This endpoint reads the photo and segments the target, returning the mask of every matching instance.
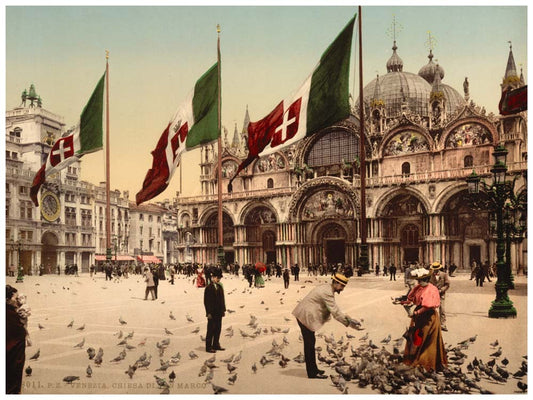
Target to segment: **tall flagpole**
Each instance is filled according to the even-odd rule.
[[[218,167],[217,165],[218,172],[217,177],[218,199],[218,261],[221,266],[224,266],[225,260],[223,245],[223,222],[222,199],[222,152],[221,129],[221,66],[220,43],[220,34],[221,30],[219,24],[217,24],[217,32],[218,36],[217,41],[217,55],[218,77],[218,123],[217,127],[218,133]]]
[[[109,51],[106,50],[106,168],[106,223],[106,260],[109,261],[111,260],[111,221],[110,198],[110,164],[109,123],[109,68],[108,63],[109,55]]]
[[[359,109],[360,131],[360,207],[360,222],[361,244],[359,259],[359,265],[363,274],[369,271],[369,264],[367,238],[366,211],[366,171],[365,148],[364,115],[364,111],[363,107],[364,103],[363,90],[363,73],[362,50],[362,29],[361,6],[358,7],[359,19],[358,23],[359,37]]]

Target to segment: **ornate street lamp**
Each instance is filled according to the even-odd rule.
[[[22,283],[24,280],[24,273],[23,268],[21,262],[21,254],[24,243],[20,239],[15,242],[13,238],[11,238],[11,242],[10,244],[13,252],[17,251],[17,259],[18,263],[17,272],[17,276],[16,283]]]
[[[494,220],[497,239],[497,244],[496,251],[497,259],[496,263],[497,269],[497,281],[495,285],[496,295],[496,299],[493,301],[488,313],[490,318],[511,317],[516,317],[517,312],[508,296],[508,290],[513,287],[511,275],[510,254],[510,250],[508,250],[508,256],[506,260],[504,258],[507,246],[506,239],[503,232],[510,223],[505,224],[511,218],[506,216],[505,207],[507,203],[516,203],[518,198],[514,193],[514,185],[517,178],[516,175],[512,182],[507,182],[506,177],[507,170],[506,159],[508,151],[501,143],[496,148],[492,155],[495,157],[495,163],[491,171],[493,175],[493,181],[491,185],[486,184],[474,171],[466,179],[468,186],[468,190],[472,197],[477,197],[480,191],[480,185],[488,200],[486,205],[491,216],[491,228]]]

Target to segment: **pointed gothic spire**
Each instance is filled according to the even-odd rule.
[[[243,124],[243,128],[242,133],[244,134],[248,134],[248,126],[250,122],[250,118],[248,109],[248,105],[247,105]]]
[[[238,148],[240,145],[239,134],[237,129],[237,125],[235,122],[234,135],[233,133],[232,147],[234,148]]]
[[[517,87],[516,83],[518,83],[520,79],[517,74],[516,67],[512,50],[512,44],[509,40],[509,46],[510,46],[508,59],[505,74],[503,81],[503,86],[509,85],[513,87]]]
[[[376,83],[374,88],[374,92],[373,96],[371,100],[371,105],[372,107],[376,107],[381,105],[385,105],[381,95],[381,88],[379,78],[379,73],[376,78]]]

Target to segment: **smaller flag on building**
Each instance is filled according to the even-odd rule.
[[[215,140],[219,137],[218,120],[218,63],[215,63],[196,83],[194,89],[180,106],[162,134],[155,148],[152,152],[153,160],[152,168],[148,170],[141,189],[136,196],[136,204],[138,205],[157,196],[166,189],[176,169],[180,162],[182,153],[186,151]]]
[[[37,198],[41,185],[45,182],[46,177],[63,169],[72,164],[85,154],[103,149],[103,98],[105,77],[104,73],[83,110],[78,123],[71,134],[60,138],[55,142],[45,162],[35,176],[30,191],[30,197],[36,206],[40,205]]]
[[[507,90],[502,93],[501,99],[499,103],[499,111],[501,115],[509,115],[518,113],[527,110],[527,85],[511,90]]]
[[[233,179],[247,166],[257,158],[277,152],[318,131],[349,116],[350,112],[349,97],[349,74],[350,54],[355,16],[326,50],[323,54],[318,64],[302,86],[289,98],[281,101],[267,116],[256,122],[250,122],[248,126],[248,156],[240,165],[228,185],[228,191],[231,192]]]

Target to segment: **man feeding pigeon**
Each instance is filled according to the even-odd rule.
[[[318,369],[316,361],[315,343],[316,341],[315,332],[323,326],[332,316],[344,325],[356,329],[360,326],[359,322],[352,319],[341,311],[336,304],[334,295],[343,291],[349,279],[339,273],[334,273],[331,284],[325,284],[315,287],[296,307],[292,313],[296,318],[301,330],[304,343],[304,354],[308,378],[313,379],[327,379],[324,370]]]

